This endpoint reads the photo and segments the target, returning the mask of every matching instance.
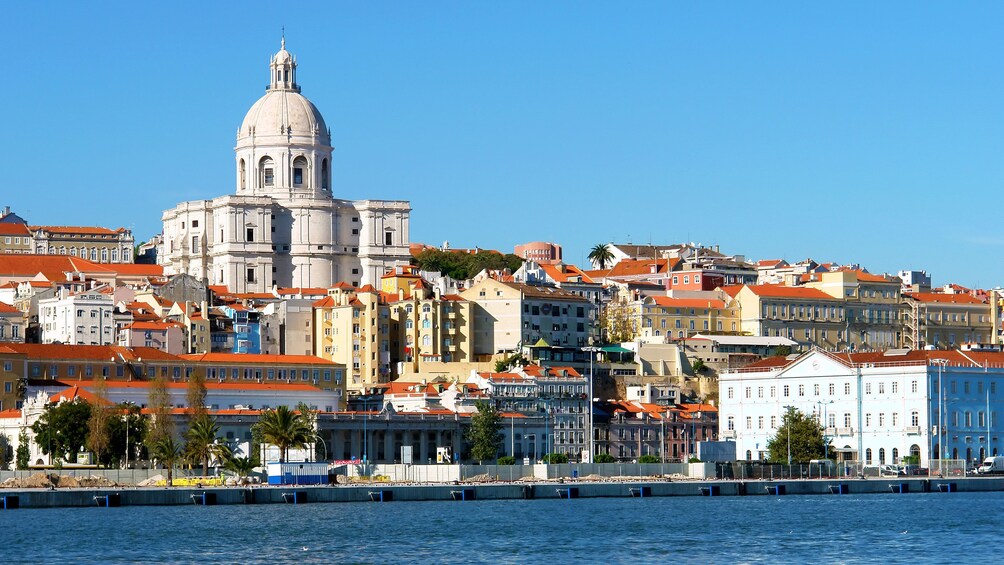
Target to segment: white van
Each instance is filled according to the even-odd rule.
[[[1004,473],[1004,456],[991,456],[986,458],[983,462],[977,469],[977,474],[991,474]]]

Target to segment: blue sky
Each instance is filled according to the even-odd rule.
[[[524,241],[547,240],[564,245],[568,262],[581,262],[589,247],[600,242],[673,243],[692,240],[753,258],[858,262],[874,272],[927,268],[938,284],[949,282],[987,287],[1004,284],[1004,228],[993,212],[1004,174],[1004,3],[462,2],[332,2],[292,4],[73,3],[7,7],[8,64],[0,101],[5,112],[4,152],[8,164],[0,200],[33,223],[130,226],[140,240],[159,232],[161,212],[184,200],[208,198],[234,192],[234,136],[246,110],[265,90],[268,62],[285,24],[288,48],[298,57],[302,92],[318,106],[332,131],[336,197],[406,199],[412,201],[412,241],[507,250]]]

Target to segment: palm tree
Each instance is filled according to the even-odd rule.
[[[173,486],[173,468],[182,457],[184,445],[177,442],[172,435],[167,435],[158,439],[152,444],[150,452],[151,457],[156,461],[166,466],[168,474],[167,479],[167,486]]]
[[[262,438],[267,443],[273,444],[280,450],[280,463],[286,460],[289,448],[303,448],[314,439],[314,430],[303,414],[299,414],[284,406],[280,406],[276,408],[263,411],[257,424]]]
[[[254,460],[250,457],[239,457],[231,454],[225,461],[224,466],[225,469],[232,472],[241,479],[250,476],[256,466]]]
[[[591,250],[587,257],[592,262],[597,265],[601,269],[605,269],[608,263],[614,259],[614,255],[607,244],[596,244]]]
[[[186,454],[189,460],[195,463],[201,463],[203,468],[202,476],[207,476],[209,463],[212,458],[221,461],[226,459],[230,452],[229,446],[218,441],[217,435],[220,429],[215,419],[207,415],[203,415],[195,418],[186,433]]]

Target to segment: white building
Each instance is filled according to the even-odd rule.
[[[112,296],[95,291],[71,293],[62,288],[57,296],[39,301],[39,321],[42,343],[60,343],[70,345],[116,345],[118,337],[114,316],[114,304]]]
[[[236,292],[266,292],[275,287],[328,287],[341,280],[356,286],[374,283],[391,267],[409,262],[409,203],[405,201],[349,200],[334,199],[332,191],[332,151],[330,133],[318,109],[302,95],[296,77],[297,61],[285,48],[284,39],[281,50],[272,57],[269,66],[270,82],[265,94],[248,111],[236,135],[235,177],[236,193],[212,199],[185,202],[163,213],[163,240],[157,257],[167,275],[185,273]]]
[[[788,405],[820,419],[839,459],[874,465],[899,463],[904,456],[917,455],[925,467],[934,459],[962,459],[971,462],[1004,451],[1002,423],[998,415],[1004,407],[1004,353],[986,352],[892,350],[878,353],[836,354],[815,350],[793,359],[773,357],[745,368],[720,374],[720,439],[736,441],[738,458],[750,460],[766,459],[768,441],[777,433]],[[944,440],[939,442],[939,419]]]

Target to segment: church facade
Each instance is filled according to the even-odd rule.
[[[275,286],[325,288],[342,281],[356,286],[379,283],[380,277],[395,266],[408,263],[410,203],[404,201],[334,199],[332,188],[332,150],[329,131],[318,109],[303,95],[296,79],[297,62],[287,50],[283,39],[281,50],[271,58],[269,88],[247,113],[237,133],[235,152],[235,194],[182,203],[163,213],[163,235],[157,257],[168,275],[185,273],[211,284],[225,285],[233,292],[266,292]]]

